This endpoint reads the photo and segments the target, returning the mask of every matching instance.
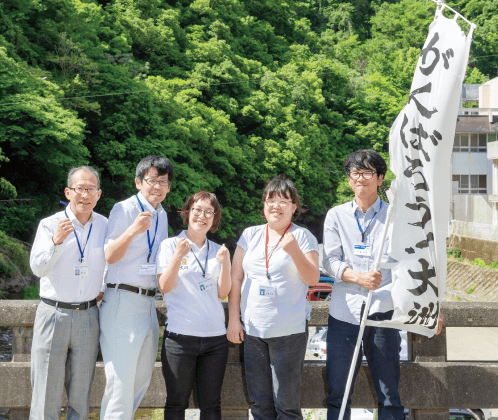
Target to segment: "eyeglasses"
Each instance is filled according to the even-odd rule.
[[[268,206],[273,207],[278,205],[281,207],[285,207],[293,203],[291,202],[293,201],[279,201],[269,200],[265,200],[265,202]]]
[[[349,177],[354,180],[356,180],[360,178],[362,175],[365,180],[372,179],[375,173],[378,173],[374,171],[355,172],[357,171],[353,172],[351,172],[349,173]]]
[[[193,214],[196,216],[200,216],[202,213],[207,219],[212,218],[215,213],[214,211],[210,210],[205,210],[198,208],[192,207],[191,209]]]
[[[76,193],[81,195],[87,192],[92,195],[95,195],[98,191],[100,189],[96,188],[86,188],[78,187],[72,188],[74,187],[69,187],[67,188],[76,192]]]
[[[144,180],[147,184],[151,186],[156,186],[154,185],[158,184],[162,187],[167,187],[171,186],[172,182],[173,181],[165,180],[158,180],[154,178],[144,178]]]

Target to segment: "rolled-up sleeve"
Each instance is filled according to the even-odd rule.
[[[342,282],[342,275],[345,269],[349,267],[349,266],[344,260],[343,246],[338,227],[338,224],[334,209],[331,209],[327,214],[324,225],[323,244],[323,266],[329,275],[333,278],[335,282]]]

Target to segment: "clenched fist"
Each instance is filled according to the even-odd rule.
[[[230,263],[230,255],[228,250],[225,245],[226,244],[223,244],[217,253],[216,258],[220,264],[222,266]]]
[[[151,221],[152,215],[148,212],[142,212],[140,213],[139,213],[132,225],[133,232],[136,234],[140,234],[146,232],[151,226]]]
[[[74,230],[71,222],[69,218],[66,218],[59,221],[56,232],[52,238],[54,245],[59,245],[63,243],[63,242],[69,235]]]
[[[380,271],[371,270],[369,271],[361,274],[358,283],[359,284],[369,290],[376,290],[379,286],[382,280],[382,275]]]
[[[284,236],[281,241],[280,244],[283,250],[289,254],[291,254],[296,251],[299,250],[299,245],[293,234],[289,229],[284,235]]]
[[[175,253],[178,257],[182,258],[186,256],[190,250],[191,248],[188,240],[184,238],[180,238],[176,246]]]

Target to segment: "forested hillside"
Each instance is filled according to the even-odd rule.
[[[232,243],[244,227],[261,222],[261,191],[265,181],[283,172],[295,181],[309,210],[302,222],[317,231],[328,208],[349,198],[342,164],[348,153],[362,147],[385,151],[390,126],[407,100],[412,74],[436,7],[430,0],[381,1],[377,0],[117,0],[1,0],[0,7],[0,230],[9,236],[30,242],[39,219],[59,209],[69,167],[88,163],[101,171],[103,194],[96,211],[107,215],[114,203],[134,193],[134,168],[140,159],[149,154],[165,155],[175,166],[175,181],[165,203],[173,230],[182,228],[176,210],[187,196],[202,189],[217,193],[225,213],[217,239]],[[466,79],[479,84],[485,75],[496,77],[498,66],[498,0],[465,0],[447,3],[477,25]]]

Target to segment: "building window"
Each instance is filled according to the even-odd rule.
[[[487,175],[453,175],[452,179],[453,183],[453,194],[487,194]]]
[[[496,140],[496,134],[489,134],[483,133],[479,134],[475,133],[456,133],[453,148],[454,152],[487,152],[487,142]]]

